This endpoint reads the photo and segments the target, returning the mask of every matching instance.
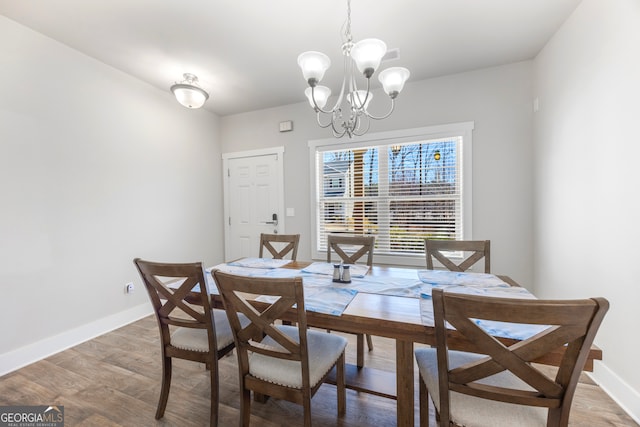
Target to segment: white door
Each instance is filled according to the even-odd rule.
[[[223,157],[225,188],[225,254],[226,262],[243,257],[257,257],[259,252],[259,241],[261,233],[277,233],[284,229],[283,200],[282,150],[271,151],[265,152],[252,152],[231,154]]]

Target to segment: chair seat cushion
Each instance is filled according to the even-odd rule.
[[[519,405],[479,398],[455,392],[450,392],[450,419],[457,424],[482,427],[511,427],[515,426],[522,427],[546,426],[548,409],[544,408]],[[415,350],[416,359],[420,373],[425,382],[428,391],[436,407],[439,408],[440,400],[439,396],[438,375],[437,352],[436,348],[423,348]],[[478,381],[480,383],[532,391],[531,387],[514,375],[506,371]],[[454,368],[485,357],[481,355],[457,351],[449,351],[449,370]]]
[[[307,330],[307,338],[309,359],[310,381],[311,388],[315,386],[333,366],[346,348],[347,340],[341,336],[313,330]],[[302,372],[300,362],[275,358],[256,353],[252,353],[249,359],[249,371],[251,375],[270,382],[298,389],[302,388]],[[276,327],[295,341],[299,343],[299,335],[298,328],[293,326],[280,325]],[[264,345],[283,348],[268,336],[262,341]]]
[[[209,352],[209,346],[207,333],[206,329],[199,329],[180,327],[175,330],[171,336],[171,342],[174,347],[189,350],[205,352]],[[225,310],[212,309],[215,324],[217,345],[218,350],[225,348],[234,341],[233,335]],[[241,323],[248,324],[248,320],[244,315],[240,315]]]

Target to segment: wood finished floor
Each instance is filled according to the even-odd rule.
[[[209,425],[209,387],[208,376],[202,365],[178,360],[174,362],[174,376],[165,417],[157,422],[154,418],[159,391],[161,372],[158,331],[154,318],[151,316],[57,354],[0,378],[0,405],[64,405],[66,426],[120,426],[127,427],[150,426],[172,426],[181,427]],[[313,422],[315,427],[396,426],[396,401],[347,390],[347,415],[337,419],[335,386],[323,385],[312,401]],[[606,394],[584,374],[575,396],[570,421],[570,426],[638,426]],[[237,426],[239,401],[235,352],[229,357],[223,358],[220,363],[220,427]],[[271,399],[265,404],[253,403],[251,425],[258,427],[293,426],[302,425],[302,407],[288,402]],[[375,349],[366,355],[365,365],[393,371],[395,353],[393,340],[374,337]],[[344,334],[349,340],[347,362],[355,363],[355,335]],[[418,425],[417,382],[415,416]]]

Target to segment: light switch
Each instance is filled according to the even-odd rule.
[[[286,216],[289,217],[294,217],[295,215],[295,213],[294,208],[286,208]]]

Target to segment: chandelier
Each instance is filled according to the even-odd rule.
[[[388,112],[381,116],[375,116],[368,111],[369,104],[373,97],[371,92],[370,81],[387,50],[386,44],[382,41],[377,39],[364,39],[356,43],[353,42],[351,32],[351,1],[347,0],[347,18],[342,49],[344,64],[344,71],[341,90],[335,104],[329,109],[324,108],[331,93],[329,87],[318,85],[331,64],[329,57],[321,52],[311,51],[304,52],[298,56],[298,64],[302,70],[303,76],[310,86],[304,91],[311,106],[316,111],[318,125],[323,128],[331,127],[335,137],[340,138],[347,134],[349,138],[363,135],[368,131],[371,119],[376,120],[381,120],[390,116],[395,106],[395,99],[401,91],[410,74],[408,69],[401,67],[394,67],[386,69],[379,73],[378,78],[391,102]],[[358,89],[354,66],[366,79],[366,90]],[[329,117],[324,124],[321,117]]]

